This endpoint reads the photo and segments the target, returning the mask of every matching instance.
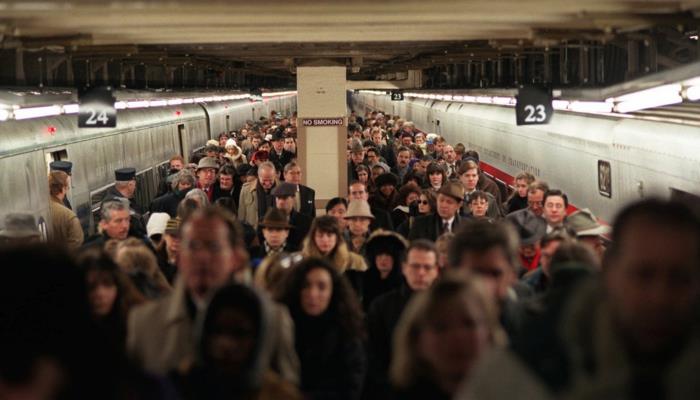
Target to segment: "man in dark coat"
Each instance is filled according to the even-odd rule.
[[[225,165],[220,168],[218,178],[214,185],[212,198],[214,202],[220,198],[230,197],[233,198],[234,193],[235,189],[234,185],[235,181],[237,175],[235,167],[231,165]],[[235,198],[233,199],[236,201],[239,199]]]
[[[271,193],[275,200],[275,208],[282,210],[288,216],[288,221],[291,226],[287,242],[287,249],[291,251],[296,251],[301,248],[302,242],[310,230],[311,222],[311,218],[294,210],[294,202],[296,191],[295,185],[287,182],[282,182],[275,187]]]
[[[295,158],[295,154],[288,151],[284,149],[284,142],[285,138],[283,130],[277,129],[273,134],[271,140],[272,148],[269,154],[269,161],[274,163],[278,171],[282,171],[285,166]]]
[[[347,171],[348,177],[348,183],[359,179],[356,170],[359,165],[368,165],[365,161],[365,152],[364,148],[359,140],[353,140],[351,145],[350,152],[350,159],[348,162],[348,167]]]
[[[250,248],[249,255],[251,263],[254,267],[260,264],[264,258],[284,252],[292,252],[296,250],[290,247],[288,241],[290,230],[293,226],[289,224],[288,217],[283,210],[275,208],[271,208],[267,212],[263,220],[259,225],[262,236],[261,245]]]
[[[464,196],[464,188],[460,183],[454,182],[449,182],[441,187],[437,197],[437,209],[434,213],[416,218],[410,229],[408,240],[423,239],[434,241],[441,235],[446,232],[455,232],[462,221],[462,219],[459,214]]]
[[[293,184],[297,186],[295,197],[295,204],[294,208],[300,213],[312,218],[316,218],[315,191],[309,187],[301,184],[301,180],[302,172],[301,168],[296,161],[292,161],[284,166],[284,181]]]
[[[406,258],[402,265],[402,271],[405,281],[400,287],[382,295],[375,299],[370,306],[368,317],[368,348],[369,364],[365,394],[365,398],[389,398],[390,388],[388,380],[388,372],[391,356],[393,334],[399,319],[403,311],[414,292],[427,290],[437,278],[439,274],[437,262],[437,251],[433,243],[425,240],[416,240],[410,244],[406,254]]]
[[[131,222],[130,220],[129,233],[130,236],[143,237],[147,234],[145,223],[143,219],[143,212],[140,207],[135,201],[134,196],[137,188],[136,177],[136,169],[127,167],[115,170],[115,185],[108,189],[102,201],[101,206],[107,202],[117,199],[125,199],[129,204]]]

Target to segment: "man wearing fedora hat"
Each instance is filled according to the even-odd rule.
[[[282,252],[292,252],[288,245],[288,239],[290,231],[293,227],[289,222],[286,214],[282,209],[273,208],[268,210],[260,225],[262,235],[263,239],[261,245],[250,248],[250,254],[251,264],[255,266],[260,264],[265,257],[277,255]]]
[[[278,171],[282,171],[285,165],[292,161],[294,154],[289,152],[284,149],[284,140],[285,142],[284,130],[283,128],[279,128],[275,130],[271,139],[272,148],[269,154],[269,160],[274,163]]]
[[[606,248],[605,243],[605,236],[611,234],[611,229],[609,226],[600,224],[595,216],[590,209],[585,208],[576,211],[566,218],[566,226],[575,231],[577,239],[579,242],[591,248],[598,258],[601,262]]]
[[[348,183],[358,179],[356,170],[359,165],[368,165],[365,161],[365,152],[364,148],[359,140],[353,139],[351,143],[350,150],[350,159],[348,162]]]
[[[270,192],[274,199],[276,208],[284,212],[288,222],[291,226],[287,243],[288,249],[292,251],[296,251],[300,249],[303,240],[309,232],[312,220],[310,217],[300,213],[294,209],[296,192],[296,185],[288,182],[281,182]]]
[[[446,232],[455,232],[459,226],[462,220],[459,214],[464,198],[464,188],[461,183],[453,182],[448,182],[441,187],[437,196],[437,207],[434,213],[416,218],[409,233],[409,240],[422,239],[426,239],[434,241],[441,235]]]
[[[142,216],[143,212],[140,207],[135,201],[135,193],[137,189],[136,174],[136,169],[131,167],[126,167],[114,170],[115,178],[115,184],[107,190],[101,204],[101,208],[107,202],[113,201],[118,199],[122,199],[128,202],[130,213],[129,236],[142,238],[146,237],[147,232],[145,223]]]
[[[532,213],[514,213],[506,218],[515,227],[519,237],[519,252],[520,270],[518,274],[520,276],[528,272],[536,269],[540,266],[541,248],[541,239],[546,235],[546,224],[545,220],[536,216]]]
[[[352,200],[348,206],[348,210],[344,218],[348,221],[347,228],[344,234],[349,249],[359,254],[364,254],[364,245],[371,231],[370,224],[375,218],[372,213],[368,202],[364,200]]]
[[[203,157],[199,162],[196,169],[197,183],[196,187],[202,190],[206,193],[210,203],[213,201],[214,190],[214,186],[216,179],[216,174],[219,168],[219,165],[215,158],[209,157]]]
[[[377,189],[371,197],[369,201],[372,207],[382,209],[388,212],[392,212],[394,208],[398,205],[398,197],[397,187],[399,183],[399,177],[392,173],[383,173],[376,178],[374,182]]]

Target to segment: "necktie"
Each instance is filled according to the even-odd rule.
[[[443,224],[443,233],[448,232],[450,232],[450,225],[448,221],[445,221]]]

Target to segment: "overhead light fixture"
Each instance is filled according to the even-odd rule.
[[[127,103],[123,101],[118,101],[116,102],[115,103],[115,109],[126,109],[127,107]]]
[[[152,100],[150,101],[149,102],[149,107],[155,107],[166,106],[167,104],[167,100]]]
[[[609,113],[613,111],[613,104],[608,102],[582,101],[573,101],[567,106],[570,111],[585,113]]]
[[[38,107],[25,108],[21,108],[14,111],[14,117],[16,120],[20,120],[50,116],[60,115],[61,111],[61,107],[56,105],[52,106]]]
[[[167,99],[167,104],[170,105],[179,105],[183,104],[183,99],[169,99],[168,101]]]
[[[552,104],[553,109],[558,110],[568,110],[568,109],[570,102],[565,100],[554,100],[553,99]]]
[[[79,112],[79,105],[77,104],[67,104],[62,106],[63,112],[65,114],[75,114]]]
[[[691,101],[695,101],[700,100],[700,85],[694,85],[696,86],[691,86],[686,89],[685,93],[685,97],[689,100]]]
[[[0,121],[6,121],[8,118],[9,120],[10,113],[9,111],[4,109],[0,109]]]
[[[683,100],[681,93],[682,88],[680,84],[670,84],[625,95],[612,99],[608,99],[608,102],[615,102],[615,111],[622,113],[627,113],[652,108],[681,103]]]
[[[150,103],[149,101],[144,100],[140,100],[138,101],[127,101],[126,104],[128,108],[145,108],[149,107]]]

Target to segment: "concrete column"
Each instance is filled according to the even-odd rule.
[[[303,183],[316,190],[316,209],[324,208],[327,201],[334,197],[347,195],[347,159],[346,152],[347,140],[346,66],[308,66],[297,68],[298,142],[298,159],[303,171]],[[344,126],[335,126],[305,127],[302,122],[304,118],[337,118],[344,117]]]

